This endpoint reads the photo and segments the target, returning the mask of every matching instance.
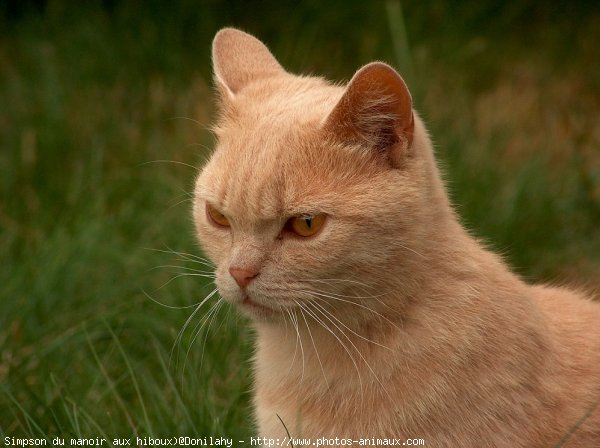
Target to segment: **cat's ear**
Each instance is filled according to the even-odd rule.
[[[263,43],[249,34],[233,28],[224,28],[217,33],[213,41],[212,50],[212,58],[215,81],[222,95],[233,97],[245,86],[254,80],[276,75],[286,72]]]
[[[345,142],[357,143],[370,149],[385,152],[394,167],[400,167],[405,156],[412,143],[414,128],[414,121],[411,96],[405,83],[399,74],[388,65],[380,62],[373,62],[359,69],[348,84],[345,92],[326,120],[325,129],[339,139]]]

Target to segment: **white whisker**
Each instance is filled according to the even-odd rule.
[[[369,339],[361,335],[353,330],[345,324],[338,318],[336,317],[322,305],[317,301],[321,301],[327,303],[325,299],[316,297],[317,302],[312,302],[313,305],[320,308],[325,311],[341,325],[349,331],[361,339],[365,341],[373,344],[383,348],[387,350],[393,351],[392,349],[375,341]]]
[[[196,124],[204,129],[206,129],[206,125],[197,120],[194,119],[189,117],[181,116],[177,116],[169,118],[170,121],[177,120],[186,120],[192,122]]]
[[[349,283],[358,285],[368,289],[375,289],[374,286],[369,285],[365,283],[350,279],[323,278],[317,279],[301,279],[300,281],[304,282],[327,283],[325,284],[345,283]]]
[[[299,340],[300,336],[298,328],[296,324],[294,324],[294,319],[292,316],[291,310],[287,309],[285,309],[285,310],[288,315],[290,319],[290,321],[294,328],[296,332],[296,341],[294,351],[294,353],[287,372],[286,371],[286,376],[288,376],[292,368],[297,355],[298,347]]]
[[[139,167],[150,164],[159,163],[169,163],[186,166],[191,168],[197,171],[198,169],[199,168],[184,162],[171,160],[161,159],[157,159],[159,160],[154,160],[143,162],[137,165]]]
[[[142,288],[142,293],[149,299],[153,302],[163,307],[170,309],[176,309],[178,310],[183,309],[187,309],[195,307],[200,303],[198,302],[194,304],[183,306],[174,306],[165,304],[155,299],[151,296],[144,290]]]
[[[327,298],[354,305],[367,310],[372,313],[378,316],[402,332],[402,329],[395,324],[395,323],[385,316],[361,303],[348,300],[326,293],[314,291],[306,290],[294,290],[294,292],[303,293],[313,294],[316,296]]]
[[[214,271],[209,271],[197,270],[199,269],[184,266],[174,265],[160,265],[154,267],[148,270],[150,271],[158,269],[168,268],[181,269],[191,271],[197,273],[214,275]]]
[[[175,255],[181,257],[183,260],[198,263],[203,264],[210,267],[214,269],[215,265],[209,260],[200,256],[184,252],[176,251],[172,249],[168,246],[166,246],[168,250],[159,249],[153,248],[143,248],[146,250],[163,253]]]
[[[348,336],[332,319],[327,316],[332,314],[331,313],[322,311],[318,308],[315,308],[315,311],[318,311],[334,325],[342,334],[348,341],[356,351],[363,361],[381,388],[386,394],[390,400],[392,399],[389,393],[366,359],[360,351]]]
[[[193,330],[193,336],[186,350],[186,354],[184,360],[182,368],[182,385],[183,383],[185,369],[189,355],[191,349],[207,322],[208,322],[210,318],[212,323],[212,319],[218,310],[222,300],[219,300],[215,303],[214,303],[208,311],[200,320],[196,325]]]
[[[377,299],[385,296],[388,295],[384,293],[371,295],[363,295],[365,296],[359,295],[354,294],[352,295],[343,294],[327,291],[329,292],[320,292],[320,294],[328,294],[335,297],[340,297],[350,299]],[[301,283],[306,281],[307,280],[298,280],[298,283]],[[311,282],[312,280],[307,281]]]
[[[202,348],[200,364],[200,370],[202,369],[205,351],[208,335],[213,322],[224,302],[220,299],[217,303],[217,306],[211,318],[208,326],[205,333]],[[190,348],[193,343],[193,340],[191,345],[190,343]],[[202,327],[200,330],[201,331]]]
[[[301,381],[303,380],[305,372],[305,356],[303,348],[302,339],[300,334],[298,318],[296,314],[295,314],[293,309],[291,315],[293,318],[293,322],[297,332],[297,342],[299,343],[302,359],[302,370]]]
[[[172,347],[169,359],[169,365],[171,365],[173,356],[175,349],[180,342],[184,332],[191,321],[199,311],[204,304],[209,300],[218,292],[216,288],[208,294],[198,305],[195,309],[187,319],[181,329],[180,329]],[[177,356],[177,365],[179,358]]]
[[[164,283],[158,288],[154,292],[158,291],[168,285],[175,280],[181,277],[190,276],[199,276],[205,278],[210,278],[215,279],[214,275],[206,274],[183,273],[182,273],[178,273],[178,274],[174,276]]]
[[[340,338],[314,313],[308,308],[303,308],[307,313],[321,325],[324,329],[330,332],[334,337],[342,346],[350,358],[354,366],[358,376],[361,392],[361,396],[363,392],[362,378],[356,362],[350,351]],[[302,308],[302,306],[300,303],[295,301],[298,307]]]
[[[171,205],[169,207],[167,210],[170,210],[184,203],[189,202],[194,202],[194,198],[193,197],[190,197],[182,199]]]
[[[335,409],[335,401],[333,398],[327,377],[316,345],[308,322],[304,313],[302,305],[300,307],[300,311],[304,320],[308,332],[319,364],[323,375],[324,380],[332,402],[332,409]]]

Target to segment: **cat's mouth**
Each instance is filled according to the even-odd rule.
[[[246,295],[242,302],[242,307],[247,310],[254,314],[258,314],[264,316],[271,315],[274,311],[273,309],[267,306],[258,303]]]

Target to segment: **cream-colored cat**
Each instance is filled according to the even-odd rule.
[[[215,128],[219,144],[197,180],[194,216],[201,245],[217,267],[216,282],[221,296],[251,317],[258,337],[254,363],[256,415],[260,436],[284,438],[288,430],[292,436],[340,438],[383,437],[399,439],[422,438],[429,447],[600,447],[600,304],[567,289],[527,285],[462,227],[447,197],[424,125],[412,109],[411,97],[401,77],[390,66],[377,62],[362,67],[344,88],[319,78],[295,76],[285,71],[261,42],[237,29],[222,29],[213,40],[213,61],[221,113]]]

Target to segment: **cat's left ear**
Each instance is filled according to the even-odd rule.
[[[224,97],[233,97],[248,84],[255,80],[283,74],[285,71],[269,50],[260,40],[249,34],[234,28],[223,28],[215,36],[212,47],[212,58],[215,82]]]
[[[414,130],[414,121],[411,96],[405,83],[399,74],[388,65],[380,62],[373,62],[359,69],[348,84],[345,92],[326,120],[325,125],[326,131],[331,133],[339,140],[360,145],[386,154],[393,167],[400,168],[412,143]]]

